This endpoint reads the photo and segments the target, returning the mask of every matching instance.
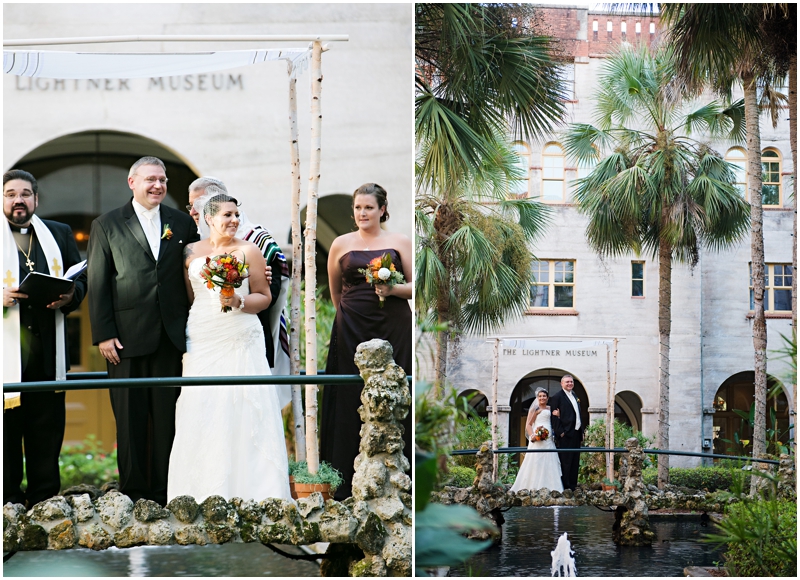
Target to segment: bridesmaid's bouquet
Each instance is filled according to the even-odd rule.
[[[396,284],[405,282],[403,274],[397,271],[388,252],[380,256],[375,258],[369,262],[366,269],[357,270],[364,275],[368,283],[373,286],[377,284],[388,284],[390,287]],[[384,307],[385,296],[379,296],[380,302],[380,308]]]
[[[208,289],[213,289],[214,286],[220,287],[220,294],[224,297],[229,298],[234,295],[234,289],[241,287],[244,280],[249,276],[245,262],[240,262],[233,254],[224,254],[213,257],[206,257],[206,261],[200,272],[201,276],[206,280]],[[233,309],[229,306],[222,306],[221,311],[228,312]]]
[[[549,436],[549,431],[545,426],[539,425],[534,431],[531,441],[546,441]]]

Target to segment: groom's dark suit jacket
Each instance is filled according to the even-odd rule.
[[[183,271],[183,253],[186,245],[199,239],[195,222],[189,215],[161,204],[160,211],[162,231],[167,224],[173,233],[170,239],[162,238],[157,261],[153,256],[144,232],[130,200],[124,206],[100,216],[92,223],[88,251],[88,270],[89,304],[93,341],[94,345],[116,336],[124,347],[119,352],[120,357],[127,358],[147,355],[154,352],[158,346],[162,325],[177,349],[182,352],[186,351],[185,332],[189,306]]]
[[[555,440],[557,444],[561,439],[561,434],[567,432],[575,430],[576,420],[576,414],[573,406],[563,389],[561,389],[549,399],[549,404],[552,410],[559,409],[560,417],[551,416],[552,425],[555,435]],[[581,436],[587,427],[583,420],[579,431]],[[579,410],[582,404],[576,398]],[[575,395],[573,390],[573,397]]]

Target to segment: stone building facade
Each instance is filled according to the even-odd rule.
[[[608,368],[614,366],[613,338],[617,338],[615,417],[654,438],[658,428],[658,262],[651,254],[601,260],[587,244],[585,234],[588,219],[577,211],[573,198],[574,180],[590,171],[566,158],[557,132],[538,143],[517,143],[517,150],[529,180],[521,183],[516,194],[539,199],[552,207],[552,219],[543,237],[530,249],[535,256],[534,273],[540,285],[531,288],[531,309],[491,336],[462,336],[448,363],[448,378],[460,393],[479,392],[471,402],[484,415],[491,409],[494,337],[500,339],[498,373],[498,415],[501,439],[510,446],[524,445],[524,421],[536,386],[545,385],[554,393],[563,374],[573,374],[586,422],[606,416]],[[674,263],[672,278],[672,325],[670,361],[670,449],[686,451],[727,453],[735,449],[722,439],[734,440],[734,432],[751,439],[732,409],[750,409],[753,391],[752,313],[749,300],[750,236],[737,246],[722,252],[702,251],[697,267]],[[564,65],[572,96],[567,103],[567,123],[592,122],[597,79],[605,59],[621,42],[657,44],[660,30],[658,20],[647,15],[611,15],[578,7],[539,6],[540,16],[548,33],[557,37],[571,61]],[[782,335],[791,336],[792,191],[792,162],[787,115],[782,115],[776,130],[762,117],[761,132],[764,167],[773,184],[765,189],[764,232],[766,261],[769,271],[768,350],[783,347]],[[794,405],[787,362],[769,351],[768,373],[781,387],[781,394],[769,404],[777,411],[779,427],[786,431]],[[744,147],[716,141],[710,145],[731,162],[744,165]],[[672,457],[672,466],[697,465],[699,458]]]

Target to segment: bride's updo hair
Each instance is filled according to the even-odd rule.
[[[548,397],[549,399],[549,392],[547,388],[545,387],[539,386],[535,391],[535,396],[538,397],[538,395],[540,392],[544,392]]]
[[[206,188],[206,194],[211,196],[205,204],[203,211],[204,217],[208,216],[211,217],[215,216],[220,210],[220,208],[223,204],[233,202],[238,208],[239,204],[237,199],[229,195],[220,188],[216,186],[211,185]]]
[[[355,198],[359,195],[370,195],[375,197],[379,208],[385,208],[384,214],[380,217],[380,222],[386,222],[389,218],[387,192],[379,185],[375,183],[366,183],[354,191],[353,198],[353,205],[355,202]]]

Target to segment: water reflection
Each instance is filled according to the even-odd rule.
[[[3,576],[32,577],[52,576],[65,577],[80,577],[204,576],[208,577],[265,576],[291,577],[296,576],[319,576],[319,566],[314,562],[292,560],[275,553],[259,543],[197,546],[143,546],[121,550],[116,548],[100,551],[81,549],[56,551],[18,552],[3,565]],[[294,549],[287,546],[286,551]]]
[[[590,506],[583,507],[514,508],[503,514],[506,519],[502,545],[493,547],[471,558],[466,565],[451,569],[449,576],[550,576],[551,556],[560,535],[567,531],[575,554],[577,575],[586,577],[607,576],[627,577],[640,576],[681,576],[685,566],[712,566],[716,560],[722,560],[721,551],[699,541],[708,528],[701,527],[699,515],[671,518],[655,517],[651,519],[651,527],[656,536],[652,548],[617,547],[610,536],[615,515]]]

